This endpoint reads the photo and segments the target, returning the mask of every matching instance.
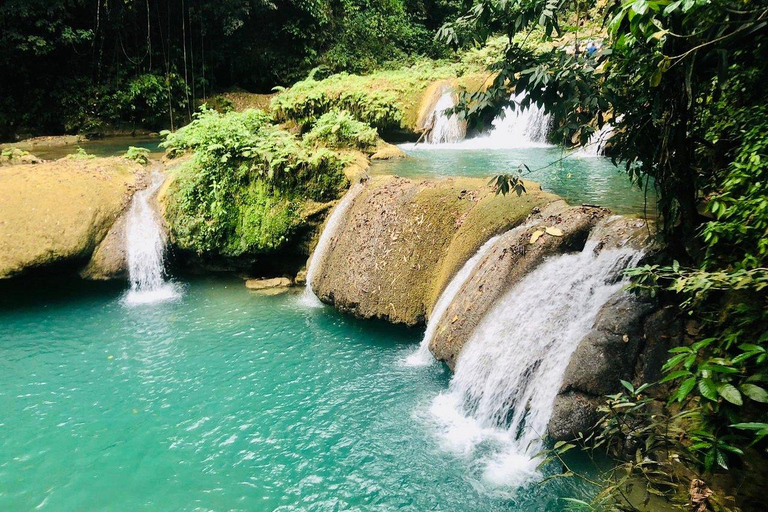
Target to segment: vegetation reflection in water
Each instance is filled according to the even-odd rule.
[[[430,148],[426,143],[414,146],[408,145],[404,148],[410,158],[377,162],[372,165],[372,172],[378,174],[393,174],[408,178],[419,178],[461,176],[489,178],[502,173],[518,174],[525,179],[540,183],[544,189],[559,195],[573,205],[586,204],[600,205],[620,214],[642,214],[655,215],[655,197],[650,190],[646,201],[644,191],[630,182],[625,172],[612,164],[608,157],[580,157],[558,147],[532,147],[509,149],[457,149],[437,147]],[[531,172],[517,170],[523,164],[527,165]]]
[[[355,321],[326,309],[307,309],[299,305],[297,293],[271,297],[251,294],[237,280],[209,280],[190,282],[180,300],[148,306],[126,306],[120,301],[123,291],[112,286],[78,285],[80,289],[40,294],[34,299],[4,292],[0,305],[0,355],[4,377],[0,395],[0,440],[0,509],[5,510],[244,510],[468,510],[559,511],[564,507],[558,496],[584,495],[576,482],[555,481],[510,493],[485,486],[473,469],[473,457],[462,458],[439,449],[435,428],[423,419],[432,399],[447,386],[449,375],[439,365],[416,369],[397,364],[415,345],[420,333],[376,323]]]

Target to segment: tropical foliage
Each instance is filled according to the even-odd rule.
[[[320,64],[332,71],[366,72],[393,59],[406,64],[421,56],[445,56],[447,49],[432,39],[437,27],[454,16],[461,3],[456,0],[315,0],[298,2],[182,0],[6,0],[0,4],[0,133],[0,139],[31,132],[47,134],[65,131],[100,132],[110,124],[129,128],[172,129],[190,121],[196,105],[207,100],[213,91],[239,87],[255,92],[268,92],[274,85],[289,85]]]
[[[306,201],[329,201],[335,199],[348,182],[342,173],[345,162],[329,149],[317,149],[271,123],[270,117],[261,110],[221,113],[203,108],[190,124],[173,133],[166,133],[164,145],[173,156],[191,151],[192,159],[181,166],[169,194],[168,218],[177,244],[200,255],[215,254],[232,257],[276,251],[289,241],[301,224],[301,210]]]
[[[337,148],[349,147],[360,149],[365,149],[375,145],[379,136],[376,130],[368,125],[356,119],[346,111],[331,111],[321,116],[315,123],[312,129],[304,136],[307,142],[324,145],[328,147]]]
[[[607,5],[597,14],[579,2],[478,0],[465,15],[442,28],[440,35],[452,44],[463,44],[467,38],[481,42],[498,31],[506,33],[509,43],[505,58],[496,65],[497,75],[491,88],[465,95],[459,109],[472,121],[481,122],[502,105],[509,103],[510,88],[529,93],[517,108],[536,103],[555,115],[557,122],[556,138],[566,145],[587,143],[591,134],[609,121],[614,127],[610,153],[640,186],[656,189],[667,248],[656,263],[632,271],[637,286],[658,294],[663,301],[679,304],[690,319],[688,325],[693,331],[691,344],[675,349],[665,367],[673,391],[671,399],[690,413],[687,441],[693,460],[707,470],[727,467],[753,446],[765,449],[768,426],[766,349],[768,345],[768,261],[768,219],[766,91],[763,85],[768,77],[768,3],[759,2],[677,0],[669,1],[628,0]],[[566,24],[579,27],[584,19],[599,14],[605,21],[603,47],[590,53],[576,30],[564,31]],[[527,42],[531,36],[558,42],[533,52]]]

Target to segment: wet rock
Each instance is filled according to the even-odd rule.
[[[471,336],[477,326],[499,297],[542,262],[548,256],[582,248],[591,230],[598,221],[608,215],[608,210],[594,207],[571,207],[561,200],[533,211],[524,226],[503,234],[479,264],[474,273],[463,286],[438,324],[429,349],[437,359],[444,361],[452,370],[465,343]]]
[[[128,205],[132,196],[137,174],[141,172],[140,165],[120,158],[72,160],[67,159],[39,164],[32,173],[22,165],[0,168],[0,188],[3,198],[0,202],[0,278],[11,277],[33,268],[68,262],[87,261]]]
[[[127,277],[126,227],[127,223],[127,212],[124,212],[112,226],[102,242],[98,245],[86,267],[80,272],[81,278],[93,280],[107,280]]]
[[[555,440],[573,440],[581,433],[585,433],[594,427],[599,418],[597,408],[604,402],[599,398],[576,392],[568,392],[557,396],[555,400],[554,409],[548,425],[548,431],[549,437]]]
[[[263,290],[279,288],[286,288],[293,285],[292,281],[289,278],[283,277],[278,278],[260,279],[248,279],[245,283],[246,288],[253,290]]]
[[[370,156],[370,160],[386,160],[402,158],[406,158],[407,156],[400,148],[394,145],[385,143],[382,141],[376,149],[376,151]]]
[[[640,349],[644,346],[643,320],[653,310],[654,304],[640,300],[628,292],[621,292],[612,297],[600,310],[591,331],[579,344],[572,356],[563,378],[561,392],[573,390],[599,396],[613,392],[619,387],[621,379],[631,381]]]
[[[640,298],[625,291],[619,291],[601,309],[590,332],[581,341],[572,356],[563,378],[559,395],[556,399],[548,428],[550,436],[556,440],[571,440],[579,433],[588,433],[595,425],[597,418],[597,407],[605,401],[605,395],[622,391],[621,380],[633,382],[635,386],[648,382],[656,382],[661,376],[661,368],[668,357],[668,350],[682,342],[682,324],[678,313],[672,308],[658,309],[653,301]],[[664,396],[663,388],[651,387],[648,392],[653,396]]]
[[[486,240],[522,222],[534,208],[541,208],[559,199],[555,196],[544,192],[534,183],[526,183],[527,193],[519,197],[514,194],[506,196],[496,195],[484,179],[456,178],[418,182],[389,176],[371,178],[362,193],[354,200],[347,213],[345,220],[332,240],[329,253],[313,279],[313,288],[320,299],[356,316],[367,318],[380,318],[409,325],[423,323],[440,294],[452,277]]]

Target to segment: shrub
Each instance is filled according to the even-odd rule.
[[[149,162],[149,149],[130,146],[124,155],[124,158],[134,161],[142,165],[147,165]]]
[[[272,124],[268,115],[260,110],[221,113],[203,108],[192,123],[174,133],[167,133],[163,145],[172,155],[184,151],[193,151],[193,159],[183,165],[170,192],[168,215],[172,232],[178,244],[199,254],[213,253],[233,257],[274,251],[289,242],[301,224],[300,209],[306,200],[327,201],[336,198],[347,182],[342,171],[346,162],[327,149],[316,150],[288,132]]]
[[[360,149],[364,149],[375,145],[378,137],[376,129],[363,122],[356,120],[352,115],[345,111],[330,111],[319,118],[310,132],[305,135],[305,141],[334,148],[345,147],[352,147]]]

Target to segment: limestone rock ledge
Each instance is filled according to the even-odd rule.
[[[129,204],[139,176],[142,172],[142,166],[121,158],[98,158],[94,159],[63,159],[31,166],[17,165],[0,168],[0,189],[2,193],[0,204],[0,278],[8,278],[33,269],[59,264],[85,264]]]
[[[378,176],[369,180],[364,191],[356,197],[331,242],[330,251],[313,279],[313,289],[321,300],[358,317],[386,319],[391,322],[412,325],[424,323],[441,292],[462,265],[491,237],[523,222],[532,211],[560,201],[558,197],[542,191],[536,183],[526,183],[527,193],[520,196],[513,194],[506,196],[496,195],[485,179],[469,178],[451,178],[429,181],[414,181],[391,176]]]
[[[494,244],[488,253],[478,264],[474,273],[464,284],[440,320],[429,348],[436,359],[443,361],[453,370],[462,348],[477,326],[499,297],[542,262],[547,256],[581,249],[594,226],[609,213],[606,209],[585,206],[571,207],[561,199],[533,212],[524,225],[503,234]],[[545,232],[544,228],[553,228],[558,237]],[[537,231],[539,236],[531,243]]]

